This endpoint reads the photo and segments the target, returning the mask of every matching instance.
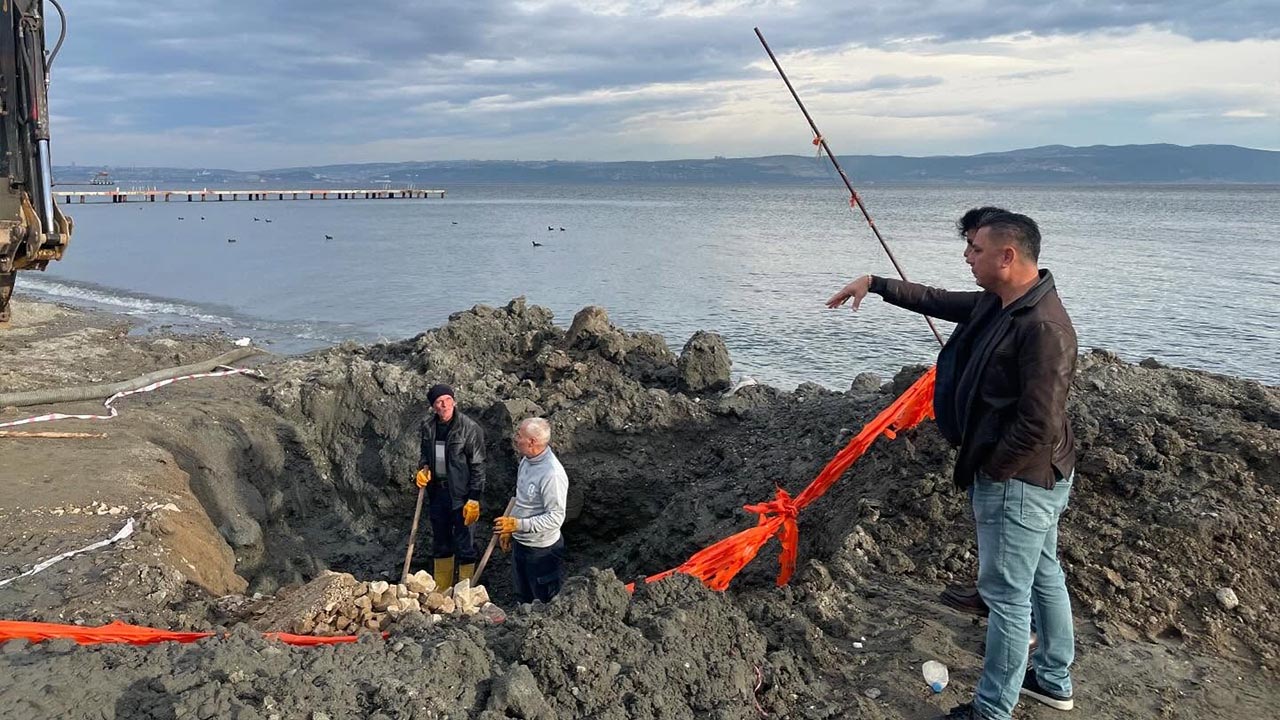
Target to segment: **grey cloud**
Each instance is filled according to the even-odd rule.
[[[76,127],[88,126],[97,116],[118,118],[138,132],[175,127],[232,125],[254,127],[285,142],[350,142],[353,128],[405,137],[474,132],[490,136],[620,121],[645,111],[708,112],[720,96],[623,99],[529,104],[536,100],[662,84],[758,78],[763,54],[750,28],[758,23],[779,52],[841,48],[853,42],[878,47],[909,36],[964,41],[1026,31],[1073,33],[1154,25],[1200,38],[1276,37],[1280,23],[1273,1],[1239,0],[1206,5],[1181,0],[1100,5],[1082,0],[1051,3],[906,0],[875,4],[812,0],[794,4],[752,3],[723,17],[660,17],[651,12],[618,17],[594,14],[568,3],[541,4],[533,10],[515,0],[367,0],[361,4],[328,0],[171,0],[161,5],[119,0],[81,0],[68,6],[70,34],[53,76],[52,103]],[[891,91],[936,86],[940,78],[879,75],[867,80],[821,86],[831,92]],[[512,111],[480,100],[507,95]]]
[[[890,90],[924,88],[937,86],[944,82],[942,78],[934,76],[920,76],[906,77],[891,75],[877,75],[864,81],[822,83],[820,87],[825,92],[853,93],[880,90]]]

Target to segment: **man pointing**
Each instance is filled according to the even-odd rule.
[[[891,304],[959,324],[938,356],[934,406],[938,430],[959,449],[954,474],[956,485],[969,489],[977,530],[979,557],[978,591],[990,610],[983,670],[972,701],[950,711],[948,720],[1009,720],[1020,693],[1062,711],[1073,707],[1070,667],[1074,658],[1074,629],[1065,578],[1057,557],[1058,523],[1068,501],[1075,465],[1074,439],[1066,413],[1066,398],[1076,363],[1077,337],[1048,270],[1039,268],[1040,234],[1036,223],[1024,215],[1004,212],[984,216],[966,247],[965,259],[981,292],[951,292],[891,279],[863,275],[829,298],[827,306],[835,308],[852,298],[855,311],[869,291],[880,295]],[[1032,655],[1032,668],[1024,673],[1033,607],[1039,634],[1039,647]]]

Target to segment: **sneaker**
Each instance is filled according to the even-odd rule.
[[[940,595],[941,602],[960,611],[984,617],[989,614],[989,608],[983,600],[975,587],[948,585]]]
[[[1071,695],[1063,696],[1045,689],[1039,684],[1033,669],[1028,669],[1025,676],[1020,693],[1052,708],[1063,711],[1069,711],[1073,709],[1073,699]]]

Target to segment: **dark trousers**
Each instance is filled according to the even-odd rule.
[[[513,567],[514,585],[521,602],[528,603],[538,600],[548,602],[561,590],[564,572],[564,540],[562,535],[553,545],[543,548],[528,547],[517,542],[513,542]]]
[[[465,526],[462,514],[462,508],[453,508],[452,498],[447,492],[430,496],[429,518],[432,529],[432,558],[456,557],[458,565],[477,563],[478,555],[474,538],[474,526]]]

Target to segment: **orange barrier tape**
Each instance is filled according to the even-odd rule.
[[[62,638],[70,639],[79,644],[123,643],[135,645],[144,645],[170,641],[188,643],[214,636],[209,632],[174,632],[127,624],[119,621],[96,627],[34,622],[0,620],[0,643],[15,639],[24,639],[33,643]],[[354,642],[358,639],[354,636],[321,637],[296,635],[285,633],[264,633],[264,637],[299,646],[312,646]]]
[[[696,553],[676,568],[645,578],[646,583],[656,582],[676,572],[692,575],[714,590],[724,591],[734,577],[751,561],[771,538],[778,534],[782,546],[781,567],[777,580],[779,586],[787,584],[794,573],[798,551],[799,532],[796,518],[801,510],[823,495],[881,434],[893,440],[898,431],[909,429],[934,416],[932,401],[937,368],[931,368],[870,422],[833,457],[801,494],[793,499],[785,490],[778,488],[774,500],[743,507],[747,511],[759,515],[757,526],[726,538]],[[627,586],[629,591],[635,591],[633,582]]]

